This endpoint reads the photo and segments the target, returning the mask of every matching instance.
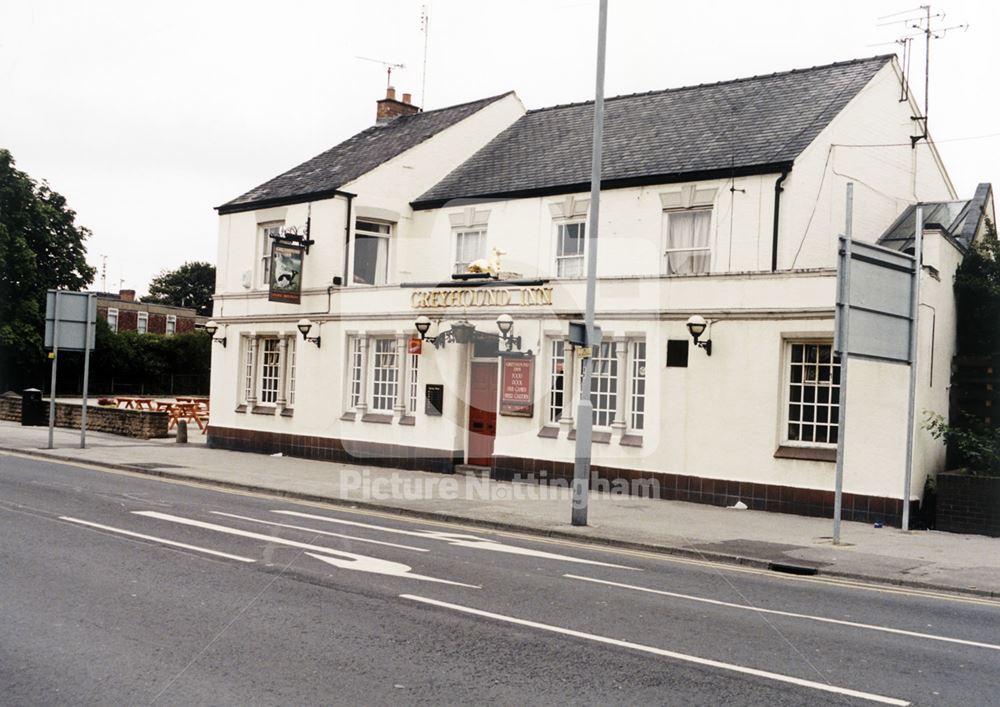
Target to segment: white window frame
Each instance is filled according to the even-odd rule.
[[[369,409],[374,412],[392,413],[394,409],[399,393],[399,354],[395,337],[374,336],[369,340],[370,360],[369,369],[370,396]]]
[[[409,397],[408,410],[410,414],[415,414],[417,410],[419,391],[419,368],[420,354],[409,354]]]
[[[241,336],[242,353],[241,356],[242,368],[241,403],[247,405],[252,397],[254,376],[254,356],[253,347],[251,343],[253,338],[249,336]]]
[[[599,346],[597,355],[585,360],[586,365],[598,364],[592,369],[590,394],[593,408],[593,427],[600,429],[610,429],[616,419],[618,396],[622,394],[623,371],[619,370],[617,354],[617,348],[621,342],[615,341],[606,336]],[[601,381],[607,381],[607,390],[600,390]],[[581,391],[582,389],[583,367],[580,371]],[[606,405],[601,405],[602,398]],[[607,371],[602,370],[606,365]],[[594,391],[595,385],[599,390]]]
[[[118,332],[119,311],[117,308],[108,308],[106,320],[112,332]]]
[[[626,365],[629,371],[628,398],[628,430],[641,434],[645,428],[645,420],[648,412],[647,405],[649,388],[647,374],[648,356],[647,343],[645,339],[632,339],[627,342],[627,354]]]
[[[270,271],[273,239],[271,235],[280,235],[284,227],[284,221],[271,221],[258,224],[257,252],[256,279],[258,289],[268,289],[270,285]]]
[[[354,285],[381,286],[388,284],[391,262],[391,255],[395,223],[375,219],[358,217],[354,222],[354,231],[351,258],[351,272]],[[358,255],[357,245],[359,236],[363,238],[378,238],[384,240],[384,262],[379,266],[377,254],[376,255],[376,271],[373,283],[357,282],[356,262]],[[380,230],[371,230],[361,227],[361,224],[369,224]],[[378,247],[383,248],[382,243]]]
[[[136,330],[137,334],[148,334],[148,326],[149,316],[148,312],[139,311],[137,314],[137,319]]]
[[[566,343],[563,339],[551,338],[550,342],[549,357],[549,383],[547,395],[547,420],[549,424],[558,424],[569,406],[573,404],[573,400],[567,400],[566,391],[567,370]],[[569,364],[572,365],[574,358],[573,352],[570,350]],[[557,395],[559,403],[556,404]],[[572,376],[572,370],[568,373]]]
[[[363,349],[364,343],[362,336],[352,335],[347,338],[347,346],[348,356],[346,357],[347,369],[346,407],[348,411],[356,411],[359,405],[365,398],[365,388],[366,373],[363,369],[364,363],[364,353]]]
[[[177,316],[175,315],[167,315],[166,322],[165,335],[170,336],[176,334]]]
[[[260,336],[257,345],[258,350],[257,402],[257,406],[268,407],[276,407],[280,388],[280,383],[282,372],[280,366],[280,338],[276,336]],[[273,345],[273,350],[267,349]]]
[[[486,258],[487,248],[487,232],[485,228],[465,228],[454,231],[454,273],[459,274],[467,272],[470,264],[477,260]],[[464,242],[474,236],[478,242],[478,247],[473,255],[463,250]]]
[[[287,340],[286,353],[286,380],[287,384],[286,401],[286,408],[293,408],[295,404],[296,363],[297,348],[296,343],[297,339],[295,335],[290,335]]]
[[[663,244],[662,269],[663,274],[670,276],[678,276],[694,274],[707,274],[712,272],[712,230],[714,214],[712,205],[696,206],[690,208],[663,210],[662,240]],[[703,213],[708,213],[708,240],[706,246],[670,248],[670,235],[671,221],[681,216],[696,216]],[[671,273],[669,265],[671,253],[707,253],[707,264],[704,271],[694,272],[683,272]]]
[[[555,261],[554,268],[555,276],[559,278],[578,278],[585,277],[587,265],[587,224],[585,219],[569,219],[561,220],[555,223]],[[579,253],[563,254],[563,238],[566,231],[569,227],[577,227],[580,233],[581,249]],[[580,265],[579,274],[563,274],[562,264],[579,260]]]
[[[835,449],[840,431],[840,363],[834,354],[832,340],[828,338],[788,338],[783,340],[782,412],[781,444],[789,446]],[[807,351],[803,349],[803,374],[800,382],[794,382],[794,366],[801,364],[793,363],[793,352],[796,345],[807,347],[827,347],[830,351],[830,363],[819,363],[819,349],[815,363],[810,366],[806,361]],[[829,383],[823,383],[820,366],[829,368]],[[826,428],[826,441],[819,441],[818,427]],[[799,386],[799,401],[793,400],[793,386]],[[807,389],[813,389],[813,401],[807,401]],[[809,385],[809,367],[813,368],[814,381]],[[812,428],[807,439],[803,439],[807,426]],[[799,427],[797,434],[792,435],[792,424]],[[793,405],[798,408],[795,415],[791,414]],[[807,409],[813,417],[807,421]],[[831,429],[836,429],[837,435],[830,435]],[[820,415],[820,409],[825,409],[824,415]],[[836,421],[832,421],[836,410]],[[826,395],[820,395],[825,389]],[[819,419],[825,415],[825,421]]]

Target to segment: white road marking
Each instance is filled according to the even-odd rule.
[[[191,545],[175,541],[139,533],[70,517],[60,516],[60,520],[95,528],[128,536],[195,551],[247,563],[254,563],[254,559],[244,557],[206,548]]]
[[[771,609],[759,608],[743,604],[739,604],[626,584],[564,573],[563,577],[599,584],[709,604],[754,612],[815,621],[920,638],[995,650],[1000,650],[1000,645],[947,637],[875,625]]]
[[[422,603],[512,624],[519,625],[633,650],[704,666],[757,677],[807,688],[899,707],[906,707],[911,703],[904,700],[803,679],[786,675],[666,650],[646,645],[611,638],[503,615],[409,594],[403,594],[399,597]]]
[[[162,513],[157,511],[132,511],[136,515],[164,520],[223,533],[295,547],[309,551],[311,557],[313,552],[327,556],[319,558],[328,563],[344,569],[413,579],[450,585],[479,589],[479,586],[450,581],[413,573],[410,566],[404,564],[337,550],[331,548],[304,543],[277,537]]]
[[[263,520],[240,515],[216,511],[212,511],[212,514],[227,517],[244,520],[251,522],[297,530],[328,536],[342,538],[359,542],[372,544],[420,552],[429,552],[428,549],[382,541],[374,540],[306,527]]]
[[[603,562],[576,558],[575,557],[504,544],[470,535],[433,531],[412,531],[370,524],[287,510],[273,510],[274,513],[375,530],[446,542],[452,546],[483,550],[591,565],[636,571],[643,571],[638,568]]]

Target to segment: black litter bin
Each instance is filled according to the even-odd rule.
[[[47,426],[45,406],[42,396],[42,391],[38,389],[30,388],[22,391],[21,408],[21,426]]]

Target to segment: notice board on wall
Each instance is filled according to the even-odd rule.
[[[501,354],[501,369],[500,414],[507,416],[532,417],[534,410],[534,374],[535,356],[512,352]]]

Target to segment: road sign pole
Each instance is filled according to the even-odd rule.
[[[86,326],[85,332],[84,363],[81,420],[81,428],[80,449],[86,449],[86,443],[87,415],[88,402],[90,354],[94,343],[94,336],[91,330],[93,323],[93,318],[95,302],[95,294],[89,294],[87,301]]]
[[[53,330],[53,355],[51,375],[50,396],[49,416],[48,449],[54,449],[55,404],[57,377],[60,310],[60,296],[61,292],[57,290],[55,294]]]
[[[586,329],[586,345],[591,347],[596,340],[594,322],[600,188],[602,156],[604,106],[604,85],[607,19],[607,0],[600,0],[594,110],[590,212],[587,236],[587,267],[585,319]],[[574,474],[572,490],[572,526],[587,526],[592,443],[592,404],[590,398],[593,356],[583,359],[583,370],[576,421],[577,427]]]
[[[901,526],[903,531],[909,531],[910,500],[912,477],[917,371],[919,299],[922,267],[923,205],[917,204],[915,212],[914,260],[914,273],[911,287],[910,326],[910,360],[906,450],[904,473],[903,501]]]
[[[846,189],[846,216],[844,246],[840,260],[835,351],[840,360],[840,373],[838,419],[838,434],[836,458],[834,515],[833,522],[833,544],[840,544],[843,485],[843,473],[846,431],[847,385],[849,350],[850,277],[851,261],[853,201],[853,183],[848,183]]]

